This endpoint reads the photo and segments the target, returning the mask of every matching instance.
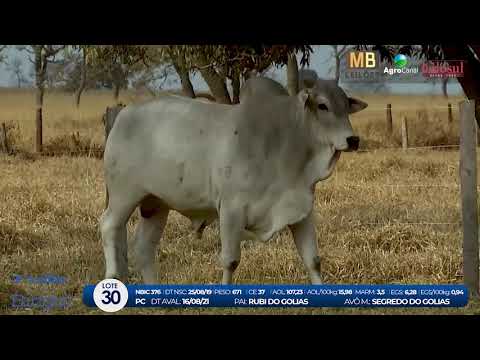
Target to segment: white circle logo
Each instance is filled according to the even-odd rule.
[[[128,290],[126,286],[120,281],[116,279],[105,279],[97,284],[94,290],[93,294],[93,298],[95,303],[98,308],[106,312],[116,312],[124,308],[128,300]]]

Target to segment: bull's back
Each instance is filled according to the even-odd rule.
[[[105,153],[105,165],[107,181],[120,183],[124,186],[139,186],[147,193],[155,195],[177,210],[210,208],[216,190],[212,188],[211,173],[213,155],[217,150],[229,116],[229,108],[216,104],[207,104],[187,99],[172,97],[124,109],[118,116],[107,142]],[[112,177],[121,178],[116,180]]]
[[[192,147],[203,144],[205,138],[214,137],[220,132],[227,109],[218,104],[205,103],[177,96],[165,96],[157,100],[138,105],[131,105],[120,112],[107,142],[106,152],[117,151],[126,147],[132,151],[149,149],[153,151],[160,146],[165,151],[188,144]]]

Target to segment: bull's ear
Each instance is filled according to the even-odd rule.
[[[350,114],[358,112],[367,108],[368,104],[358,99],[354,98],[349,98],[349,112]]]
[[[311,93],[309,89],[303,89],[298,93],[297,97],[300,103],[304,108],[311,107],[313,103],[313,98]]]

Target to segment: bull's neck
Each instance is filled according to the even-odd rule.
[[[292,101],[290,110],[292,115],[287,118],[293,122],[288,125],[289,130],[288,143],[284,150],[288,152],[297,154],[297,159],[301,160],[295,165],[298,166],[297,173],[301,177],[301,181],[305,184],[309,186],[319,181],[326,179],[332,174],[338,155],[336,156],[333,147],[328,144],[320,143],[317,139],[309,121],[304,116],[304,110],[299,107],[297,102]],[[291,163],[290,166],[296,166]]]
[[[336,153],[335,149],[329,144],[320,142],[312,127],[310,122],[305,117],[304,112],[296,116],[301,125],[302,137],[304,142],[305,156],[304,179],[309,186],[326,179],[332,175],[336,162],[339,157],[339,153]]]

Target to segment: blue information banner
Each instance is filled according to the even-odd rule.
[[[100,283],[96,285],[88,285],[84,287],[83,300],[84,304],[90,307],[97,307],[100,301],[106,303],[110,301],[126,301],[125,307],[175,307],[179,308],[194,307],[462,307],[468,304],[468,289],[463,285],[127,285],[128,295],[128,301],[125,295],[111,294],[109,289],[100,289]],[[106,294],[104,300],[100,297],[102,293]]]

